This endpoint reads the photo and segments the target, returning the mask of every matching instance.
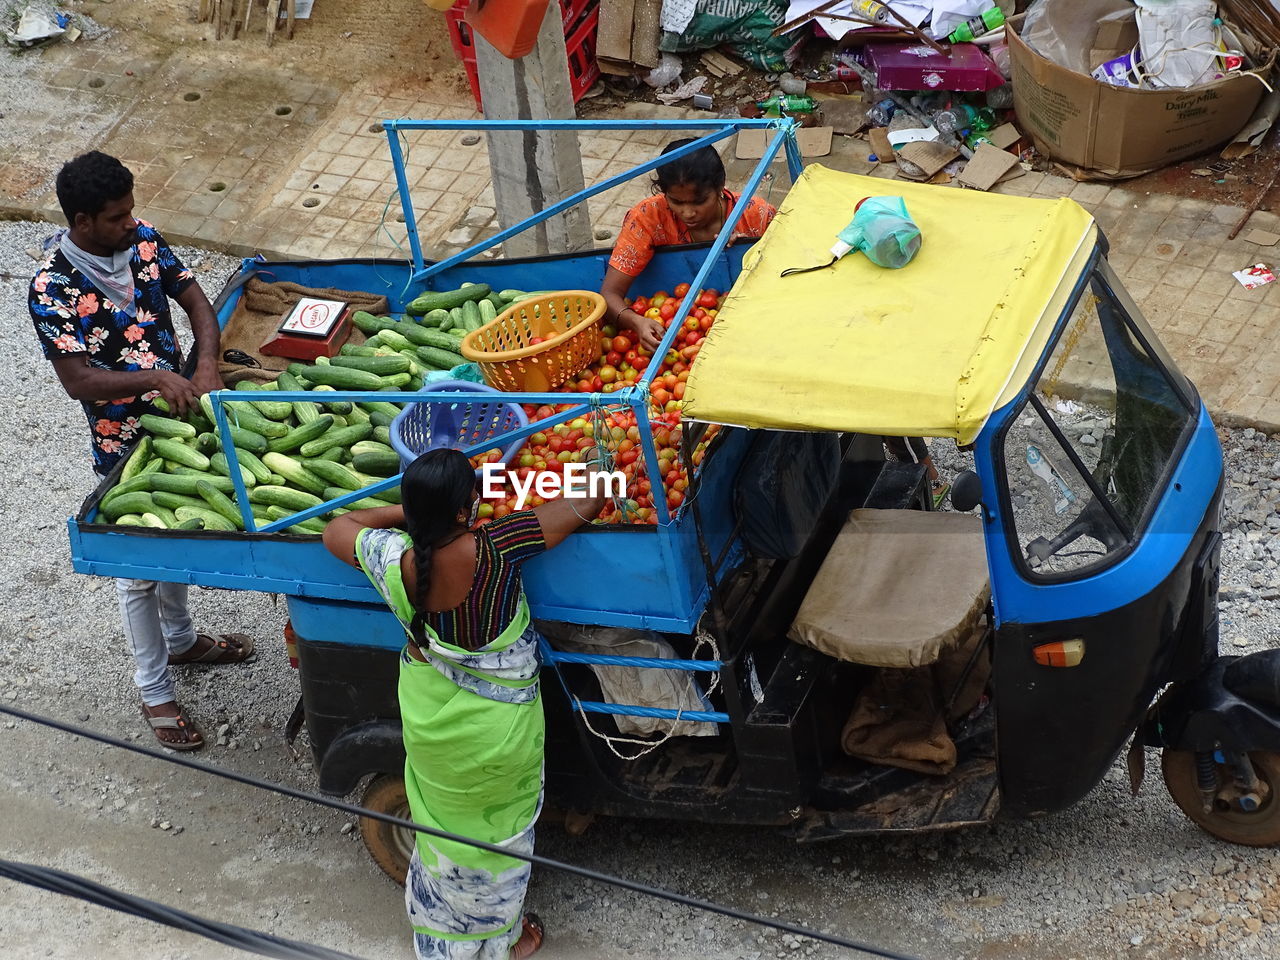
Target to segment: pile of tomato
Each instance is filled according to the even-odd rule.
[[[542,471],[563,472],[566,463],[583,461],[587,450],[599,444],[611,451],[615,467],[627,477],[627,501],[620,506],[609,502],[599,518],[604,523],[657,524],[655,492],[644,462],[636,414],[631,408],[608,412],[604,420],[604,435],[598,437],[596,423],[590,418],[577,418],[531,436],[507,465],[524,483],[529,475]],[[689,371],[720,308],[722,297],[716,290],[702,290],[650,385],[650,416],[662,487],[657,493],[673,514],[683,505],[689,481],[679,455],[682,439],[680,412]],[[606,325],[601,330],[600,358],[556,393],[609,393],[635,384],[654,360],[633,332]],[[669,294],[663,291],[633,301],[630,308],[669,327],[690,286],[681,283]],[[480,521],[503,517],[516,509],[516,493],[509,485],[504,496],[481,501]],[[546,419],[574,408],[574,403],[523,406],[531,421]],[[718,427],[709,427],[691,454],[693,466],[699,466]],[[502,453],[494,451],[473,460],[477,463],[502,460]],[[536,506],[547,501],[531,493],[524,507]]]

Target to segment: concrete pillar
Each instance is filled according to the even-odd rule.
[[[551,0],[533,52],[517,61],[505,58],[479,34],[474,34],[481,94],[486,119],[572,119],[576,115],[570,84],[560,4]],[[486,135],[499,225],[506,228],[585,187],[576,131],[551,133],[544,131],[491,131]],[[592,248],[591,226],[585,205],[578,205],[565,213],[544,222],[503,243],[505,257],[515,257],[560,254]]]

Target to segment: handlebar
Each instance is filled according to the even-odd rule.
[[[1105,554],[1124,546],[1126,540],[1116,529],[1105,509],[1097,498],[1093,497],[1076,518],[1056,537],[1051,540],[1044,537],[1037,537],[1025,546],[1027,560],[1034,569],[1082,536],[1087,536],[1103,544]]]

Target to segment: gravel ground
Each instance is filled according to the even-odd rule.
[[[1265,957],[1280,951],[1280,852],[1228,847],[1200,832],[1179,813],[1155,776],[1133,800],[1120,763],[1079,805],[1059,815],[940,835],[863,839],[800,847],[773,831],[642,821],[603,821],[576,839],[551,826],[539,832],[539,852],[680,891],[826,929],[926,958]],[[6,855],[66,868],[202,913],[372,957],[410,958],[398,889],[375,873],[345,818],[0,719],[0,848]],[[110,583],[71,573],[65,519],[91,488],[83,418],[40,358],[25,317],[25,289],[34,263],[24,252],[53,232],[49,224],[4,223],[0,225],[0,306],[15,330],[0,346],[0,387],[10,404],[0,460],[0,502],[12,546],[0,556],[0,701],[145,743]],[[248,667],[180,674],[178,694],[207,733],[226,723],[228,743],[196,755],[201,761],[313,789],[311,767],[286,749],[279,733],[298,693],[280,641],[285,609],[268,596],[200,589],[191,594],[199,625],[257,636],[261,653]],[[643,958],[726,960],[850,954],[539,870],[529,898],[553,934],[545,955],[569,960]],[[1276,498],[1280,497],[1280,437],[1222,430],[1230,471],[1222,610],[1224,652],[1240,653],[1273,646],[1280,620]],[[243,955],[42,893],[14,896],[0,895],[0,934],[15,956],[226,959]],[[180,250],[212,298],[236,263],[204,251]],[[933,444],[944,474],[961,467],[953,447]]]

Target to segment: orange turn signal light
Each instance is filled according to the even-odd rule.
[[[1074,667],[1080,664],[1083,658],[1085,650],[1085,643],[1083,639],[1072,639],[1036,645],[1032,651],[1036,663],[1043,666],[1054,667]]]

